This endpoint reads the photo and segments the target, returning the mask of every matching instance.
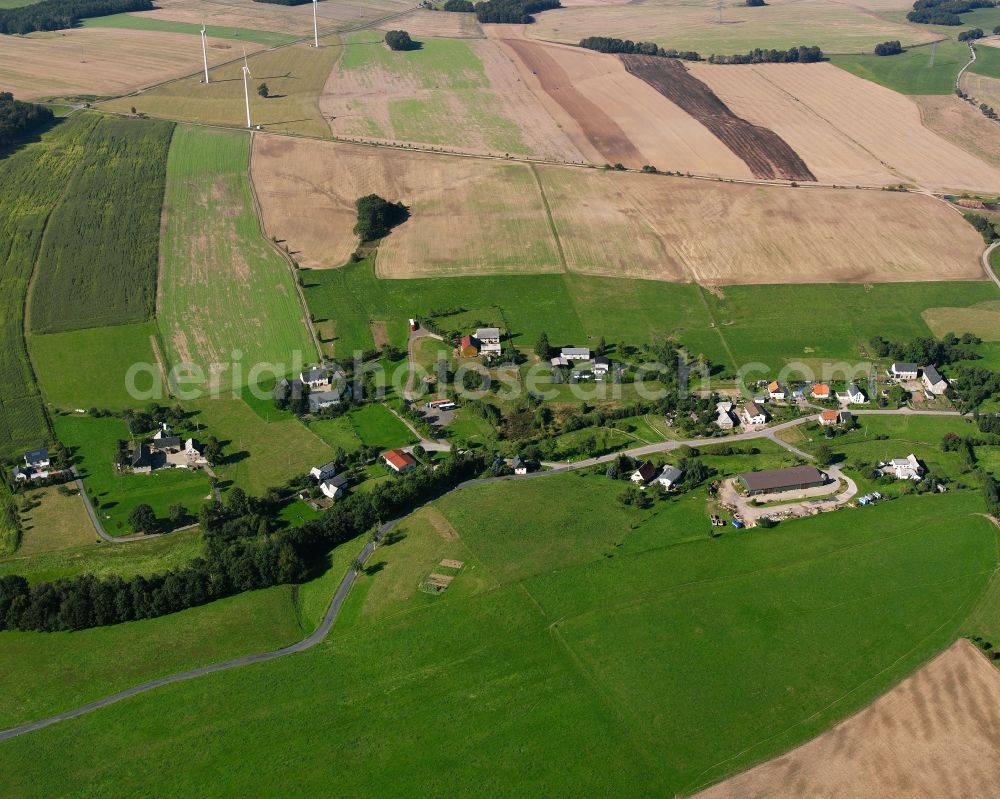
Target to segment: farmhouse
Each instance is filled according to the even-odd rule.
[[[834,410],[823,410],[819,415],[818,419],[821,425],[828,426],[837,424],[839,420],[839,412]]]
[[[332,478],[336,473],[336,462],[332,461],[317,467],[313,467],[310,471],[310,476],[317,480],[319,482],[323,482]]]
[[[670,490],[678,484],[682,476],[682,472],[678,467],[667,465],[656,478],[656,482],[666,490]]]
[[[745,473],[738,476],[738,480],[746,490],[749,495],[756,495],[805,489],[824,485],[826,481],[825,475],[813,466],[802,465],[787,468]]]
[[[828,384],[821,383],[815,383],[811,389],[810,396],[816,399],[829,399],[831,395],[831,390]]]
[[[154,458],[149,446],[143,443],[141,443],[129,451],[125,452],[119,464],[119,468],[128,468],[137,473],[150,473],[154,468]]]
[[[500,334],[499,328],[493,327],[483,327],[476,330],[474,338],[478,341],[480,354],[487,355],[499,355],[501,351]]]
[[[43,447],[26,451],[24,458],[26,466],[34,471],[47,468],[50,464],[50,457],[48,448]]]
[[[759,425],[766,424],[768,417],[767,412],[755,402],[751,401],[745,404],[742,416],[746,424],[751,425]]]
[[[563,347],[559,355],[568,362],[587,361],[591,360],[591,353],[589,348],[581,347]]]
[[[340,403],[340,392],[335,390],[323,390],[325,391],[310,392],[308,399],[309,408],[310,412],[314,413],[320,410]]]
[[[916,456],[911,453],[905,458],[894,459],[886,463],[879,464],[879,470],[883,476],[893,476],[897,479],[902,479],[916,481],[921,479],[925,471]]]
[[[907,363],[893,362],[887,370],[887,376],[892,380],[900,381],[903,380],[916,380],[918,376],[919,368],[917,364],[913,363]]]
[[[460,339],[459,348],[459,354],[463,357],[475,357],[479,355],[480,349],[479,342],[471,335],[465,335]]]
[[[399,474],[405,473],[414,470],[417,465],[416,459],[411,455],[399,449],[393,449],[382,454],[382,458],[386,465],[395,472]]]
[[[652,463],[647,460],[640,465],[633,473],[630,478],[633,483],[644,485],[652,481],[656,474],[656,470]]]
[[[326,480],[320,483],[321,492],[329,499],[338,499],[344,494],[349,481],[345,475],[339,475]]]
[[[208,465],[208,461],[204,456],[204,445],[196,439],[190,438],[184,442],[183,447],[171,448],[165,454],[166,465],[175,468],[198,469]]]
[[[938,396],[944,394],[949,385],[947,380],[943,377],[933,365],[929,365],[923,368],[922,381],[926,390],[931,395]]]
[[[317,366],[301,373],[299,378],[302,384],[307,385],[312,389],[328,385],[330,381],[330,376],[328,370]]]
[[[596,356],[593,361],[593,370],[598,379],[602,379],[607,374],[610,369],[610,363],[609,359],[603,356]]]
[[[837,392],[836,396],[839,402],[846,404],[863,404],[867,402],[867,398],[858,385],[852,381],[844,392]]]
[[[734,428],[735,420],[732,412],[733,402],[724,401],[717,403],[717,416],[716,423],[719,428],[723,430],[730,430]]]
[[[767,387],[769,399],[773,400],[782,401],[786,399],[788,390],[777,381],[772,381]]]

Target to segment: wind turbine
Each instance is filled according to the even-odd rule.
[[[251,76],[247,61],[246,54],[244,48],[244,64],[242,68],[245,95],[246,113],[247,129],[253,128],[252,127],[250,112],[249,89],[249,85],[248,80]]]
[[[205,81],[206,84],[210,83],[209,72],[207,57],[207,38],[205,25],[203,23],[201,31],[201,43],[203,54]]]
[[[312,0],[313,10],[314,32],[314,45],[317,49],[319,47],[318,36],[317,10],[318,0]]]

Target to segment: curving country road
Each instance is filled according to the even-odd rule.
[[[226,670],[264,662],[305,651],[319,644],[331,629],[358,575],[353,563],[339,584],[320,625],[306,638],[280,649],[238,657],[150,680],[72,709],[38,720],[0,731],[1,742],[90,712],[154,689]],[[591,467],[610,462],[623,454],[639,457],[673,450],[685,445],[695,447],[761,438],[767,438],[804,457],[809,455],[776,438],[775,433],[812,421],[815,415],[810,415],[760,430],[750,431],[724,437],[667,441],[570,463],[555,464],[552,469],[527,474],[473,479],[459,484],[450,491],[501,481],[534,479]],[[856,416],[867,415],[962,416],[956,411],[915,411],[909,408],[893,410],[853,410]],[[362,566],[367,561],[386,532],[406,518],[399,517],[380,526],[375,537],[365,545],[358,557]]]
[[[1000,245],[1000,241],[995,241],[986,248],[982,255],[982,261],[983,267],[986,273],[993,281],[1000,289],[1000,277],[992,267],[991,262],[991,255]]]

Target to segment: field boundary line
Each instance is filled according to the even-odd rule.
[[[549,225],[550,230],[553,236],[557,251],[558,256],[564,273],[568,273],[569,271],[561,240],[540,176],[537,171],[535,163],[530,163],[529,167],[535,180]]]
[[[264,221],[262,209],[253,178],[253,156],[255,136],[255,131],[250,131],[248,146],[248,154],[246,175],[252,202],[253,210],[261,236],[274,251],[280,256],[287,266],[299,303],[303,322],[310,335],[313,346],[319,362],[323,362],[323,352],[318,332],[313,324],[306,300],[299,279],[299,271],[291,255],[280,247],[268,233]]]

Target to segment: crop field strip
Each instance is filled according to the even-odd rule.
[[[815,177],[795,151],[773,131],[750,123],[733,113],[704,83],[693,76],[679,60],[624,54],[621,58],[629,72],[645,81],[704,125],[746,163],[755,177],[765,179],[781,179],[807,181],[816,181]]]
[[[84,153],[84,144],[98,120],[92,116],[77,116],[58,125],[42,137],[41,141],[25,145],[0,160],[0,248],[0,320],[3,345],[0,349],[0,374],[4,387],[0,401],[0,458],[19,458],[25,449],[48,441],[51,434],[25,346],[23,315],[31,277],[39,252],[47,220],[61,198],[72,173]]]
[[[33,333],[47,333],[149,320],[154,314],[161,216],[167,157],[173,124],[159,121],[129,120],[101,117],[87,139],[85,154],[68,180],[63,198],[50,216],[43,241],[33,285],[30,310],[30,326]]]
[[[202,369],[206,380],[201,387],[245,385],[249,375],[227,372],[214,378],[209,373],[212,364],[273,364],[290,374],[296,357],[307,363],[315,360],[316,352],[287,262],[262,235],[253,204],[248,177],[250,137],[244,132],[177,126],[168,159],[157,317],[170,365],[194,364]]]

